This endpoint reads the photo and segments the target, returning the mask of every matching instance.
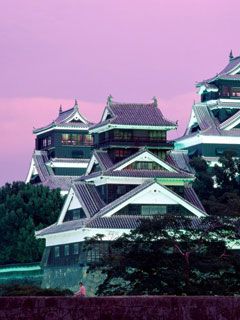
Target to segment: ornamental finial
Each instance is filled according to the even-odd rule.
[[[107,99],[107,105],[110,105],[112,102],[112,98],[114,97],[110,94]]]
[[[74,106],[74,108],[78,109],[78,103],[77,99],[75,99]]]
[[[60,104],[59,110],[59,114],[61,114],[63,110],[62,109],[62,105]]]
[[[155,107],[159,106],[158,105],[158,101],[155,95],[152,99]]]
[[[231,49],[229,56],[229,61],[230,61],[234,58],[232,50]]]

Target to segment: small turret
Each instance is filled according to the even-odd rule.
[[[59,115],[63,112],[61,103],[60,105],[59,110]]]
[[[158,106],[158,101],[155,95],[152,99],[155,107],[157,108]]]
[[[107,104],[108,106],[111,105],[112,100],[113,96],[110,94],[107,99]]]

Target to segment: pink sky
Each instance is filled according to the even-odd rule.
[[[47,1],[17,0],[2,0],[0,4],[0,131],[0,185],[6,182],[25,178],[34,146],[33,128],[49,123],[56,117],[60,103],[66,108],[71,107],[75,98],[79,100],[80,107],[85,115],[92,121],[98,121],[107,97],[110,92],[117,101],[149,101],[154,96],[159,97],[159,104],[166,117],[180,122],[177,135],[181,135],[186,125],[195,95],[195,82],[216,74],[227,62],[230,48],[236,55],[240,54],[239,40],[239,20],[240,4],[239,0],[230,1],[218,0],[93,0],[51,0]]]

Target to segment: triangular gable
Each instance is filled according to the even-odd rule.
[[[76,209],[81,208],[82,208],[82,206],[73,188],[71,188],[68,194],[61,211],[57,224],[59,224],[63,223],[65,217],[68,210]]]
[[[172,172],[177,172],[176,168],[175,168],[169,164],[164,161],[160,159],[156,156],[147,150],[143,150],[145,151],[141,151],[140,154],[138,153],[132,156],[129,160],[127,159],[119,163],[115,166],[113,171],[123,170],[127,168],[135,162],[153,162],[160,166],[163,170],[166,170]]]
[[[79,121],[85,124],[86,124],[90,123],[80,114],[78,107],[75,107],[74,110],[74,112],[67,117],[64,122],[64,123],[68,123],[74,121]]]
[[[102,117],[100,122],[103,122],[107,120],[112,118],[113,116],[112,111],[107,107],[106,106],[103,112]]]
[[[145,188],[143,185],[134,189],[128,193],[111,203],[102,209],[97,216],[110,217],[116,213],[123,208],[130,204],[147,204],[151,205],[174,204],[180,205],[182,206],[198,217],[203,217],[207,215],[205,212],[183,198],[171,190],[163,186],[156,182],[146,183]],[[137,192],[134,190],[140,190]]]
[[[93,153],[89,162],[86,170],[85,175],[86,176],[92,173],[93,167],[98,164],[99,164],[98,160],[94,154]]]

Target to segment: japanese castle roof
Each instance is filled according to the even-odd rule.
[[[233,57],[231,53],[230,56],[229,62],[225,68],[215,76],[211,78],[198,82],[196,86],[198,87],[202,85],[209,84],[217,80],[231,80],[233,81],[240,80],[240,74],[236,74],[236,70],[238,72],[239,67],[240,69],[240,56],[234,57]]]
[[[47,155],[47,152],[42,150],[35,150],[33,154],[33,160],[36,167],[41,184],[50,188],[51,189],[55,189],[59,188],[63,191],[68,191],[70,188],[73,182],[76,178],[76,176],[61,176],[55,175],[51,167],[52,166],[50,166],[46,164],[50,161]],[[77,160],[78,162],[83,160],[83,162],[84,162],[88,161],[85,159],[64,159],[54,158],[56,159],[51,159],[51,161],[56,162],[61,162],[66,163],[71,162],[71,160],[74,162]]]
[[[151,217],[127,215],[113,215],[107,218],[105,215],[115,208],[122,204],[132,197],[156,183],[157,182],[153,180],[144,183],[136,187],[132,190],[127,193],[114,201],[100,208],[104,204],[99,197],[95,194],[92,199],[94,203],[89,202],[91,195],[85,196],[85,192],[82,188],[78,188],[77,191],[80,195],[81,199],[81,205],[84,201],[87,208],[83,208],[89,212],[92,212],[92,216],[88,218],[65,222],[58,224],[56,223],[48,227],[36,232],[36,236],[42,236],[57,233],[70,231],[77,230],[83,228],[92,228],[115,229],[133,229],[140,225],[142,219],[146,219]],[[192,187],[185,187],[184,192],[183,198],[171,190],[166,187],[160,186],[172,193],[179,198],[183,200],[199,210],[204,217],[206,213],[195,192]],[[97,192],[96,190],[94,191],[95,186],[91,185],[91,190],[89,188],[88,192],[93,190],[93,193]],[[74,184],[78,186],[81,184]],[[86,199],[82,200],[84,196]],[[195,218],[192,220],[195,221]]]
[[[107,105],[103,113],[101,121],[97,124],[91,127],[90,130],[94,131],[94,129],[104,126],[116,125],[137,126],[146,126],[165,127],[176,128],[176,123],[165,119],[162,113],[158,107],[156,100],[151,103],[126,103],[114,102],[109,100]]]
[[[112,167],[113,165],[113,163],[107,151],[99,150],[95,150],[94,149],[93,154],[96,158],[98,162],[101,169],[101,170],[105,170]]]
[[[86,213],[91,217],[96,213],[102,208],[106,205],[105,204],[104,202],[101,198],[95,186],[90,184],[82,183],[78,182],[73,184],[73,189],[83,208]]]
[[[82,181],[86,180],[87,181],[102,176],[116,177],[141,178],[154,178],[177,179],[194,179],[194,172],[191,168],[189,164],[189,159],[187,155],[184,151],[172,151],[168,152],[166,160],[159,159],[150,151],[144,147],[137,152],[119,162],[113,165],[111,161],[107,152],[105,151],[94,152],[94,155],[100,154],[104,160],[105,166],[100,158],[99,165],[102,170],[86,175],[80,177],[79,180]],[[168,168],[172,170],[162,168],[162,169],[157,170],[131,169],[124,168],[120,170],[119,169],[141,155],[145,153],[151,156],[156,159]]]
[[[199,129],[191,134],[191,127],[188,127],[183,137],[176,139],[178,141],[187,137],[185,136],[189,136],[200,135],[198,134],[209,136],[207,135],[216,136],[240,136],[240,128],[227,128],[231,125],[239,121],[240,123],[240,101],[234,100],[227,102],[220,99],[213,102],[207,102],[197,103],[193,105],[192,111],[196,119],[196,123],[199,127]],[[222,121],[215,113],[224,109],[228,110],[232,110],[232,114],[228,117]]]
[[[79,128],[88,130],[87,129],[93,124],[86,119],[86,118],[81,115],[79,111],[79,107],[77,102],[75,99],[75,105],[71,108],[67,110],[63,111],[61,106],[60,108],[58,117],[49,124],[46,126],[36,129],[33,130],[33,133],[40,133],[43,131],[48,130],[55,127],[62,128]],[[77,117],[77,121],[73,121],[75,117]]]
[[[65,222],[61,224],[56,223],[48,227],[35,232],[36,236],[42,236],[59,233],[66,232],[74,230],[76,231],[82,228],[111,229],[124,229],[128,230],[137,228],[143,220],[149,219],[153,219],[151,217],[147,217],[136,215],[137,216],[129,215],[118,215],[120,216],[103,217],[99,217],[92,219],[83,219]],[[210,225],[201,218],[194,217],[186,222],[189,226],[190,221],[190,226],[194,229],[201,228],[204,230]],[[168,223],[169,228],[174,228],[178,227],[183,229],[185,226],[182,221],[177,219],[177,217],[172,217]]]
[[[130,198],[136,195],[142,191],[155,184],[156,184],[160,185],[159,183],[154,180],[149,180],[151,181],[147,181],[128,192],[112,202],[108,204],[100,210],[96,216],[103,216],[105,215],[116,207],[128,200]],[[203,215],[206,215],[206,212],[199,200],[195,192],[192,187],[187,187],[187,190],[188,191],[184,190],[184,197],[181,196],[165,186],[161,185],[162,186],[160,187],[166,190],[167,190],[171,193],[193,206],[202,212]]]

